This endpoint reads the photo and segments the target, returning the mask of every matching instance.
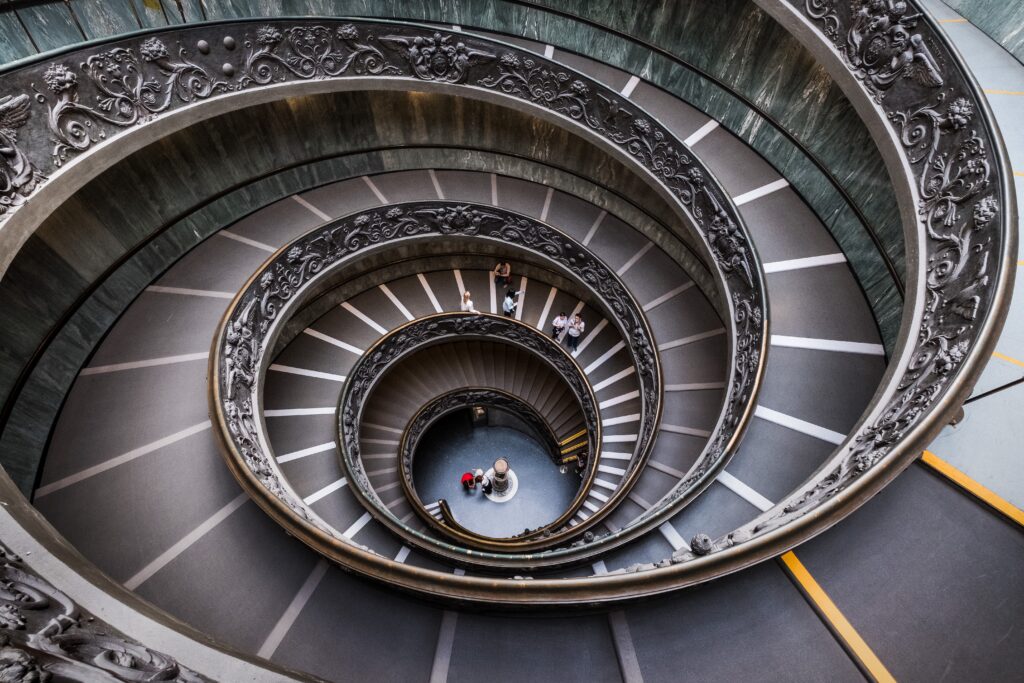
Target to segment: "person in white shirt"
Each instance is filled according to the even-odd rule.
[[[560,312],[558,316],[555,317],[552,323],[553,327],[551,336],[556,340],[560,338],[564,332],[569,321],[565,312]]]
[[[460,308],[463,312],[480,313],[475,308],[472,300],[470,291],[464,291]]]
[[[517,306],[517,298],[521,292],[516,290],[508,289],[505,296],[502,307],[504,315],[507,317],[513,317],[515,314]]]
[[[580,337],[585,330],[585,324],[581,316],[577,314],[573,318],[568,328],[567,332],[569,343],[569,347],[572,353],[575,354],[578,348]]]

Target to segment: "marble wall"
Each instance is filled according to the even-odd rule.
[[[1024,64],[1024,3],[1020,0],[942,0],[949,6],[982,30],[994,40],[1000,44]]]

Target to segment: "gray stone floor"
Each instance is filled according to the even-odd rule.
[[[571,469],[563,475],[550,458],[541,443],[520,431],[507,427],[490,426],[473,428],[463,414],[454,414],[434,425],[421,442],[414,465],[414,480],[421,499],[426,505],[443,498],[447,501],[457,521],[473,531],[495,537],[508,537],[552,522],[568,507],[579,488],[579,478]],[[480,468],[486,471],[498,457],[506,457],[520,482],[517,493],[507,502],[497,503],[490,500],[478,489],[472,492],[464,492],[460,482],[462,473]]]

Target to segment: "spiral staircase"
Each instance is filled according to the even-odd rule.
[[[1010,416],[1022,364],[1009,355],[1022,330],[1010,302],[1018,260],[1014,176],[1024,145],[975,79],[995,62],[1024,85],[1024,67],[986,35],[954,33],[967,20],[939,2],[817,0],[654,3],[487,2],[265,3],[211,0],[9,2],[0,4],[0,311],[3,320],[0,506],[0,677],[4,680],[778,680],[1020,680],[1024,598],[1020,458],[990,453],[993,431],[984,409],[1001,401]],[[537,449],[484,451],[468,467],[506,457],[516,475],[518,503],[462,490],[454,447],[490,426]],[[508,260],[517,307],[506,316],[492,268]],[[586,321],[577,350],[551,328],[559,313]],[[952,463],[929,450],[968,449],[973,461]]]

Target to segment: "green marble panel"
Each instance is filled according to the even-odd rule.
[[[948,5],[1000,44],[1024,64],[1024,3],[1019,0],[942,0]]]
[[[162,0],[130,0],[136,16],[143,28],[153,28],[166,26],[172,24],[180,23],[180,14],[178,14],[178,20],[174,20],[174,14],[178,12],[173,0],[169,0],[168,7],[165,7]]]
[[[12,10],[0,8],[0,64],[9,62],[28,57],[36,53],[36,50],[15,14]]]
[[[192,23],[206,21],[207,18],[203,4],[203,0],[163,0],[169,3],[173,1],[177,10],[183,17],[185,23]],[[170,15],[170,5],[168,4],[167,9]]]
[[[70,6],[78,22],[88,39],[96,39],[108,37],[139,30],[140,23],[131,4],[131,0],[74,0]]]
[[[85,39],[68,7],[60,2],[49,4],[30,5],[19,8],[15,12],[27,30],[33,42],[40,51],[47,51],[78,43]]]

